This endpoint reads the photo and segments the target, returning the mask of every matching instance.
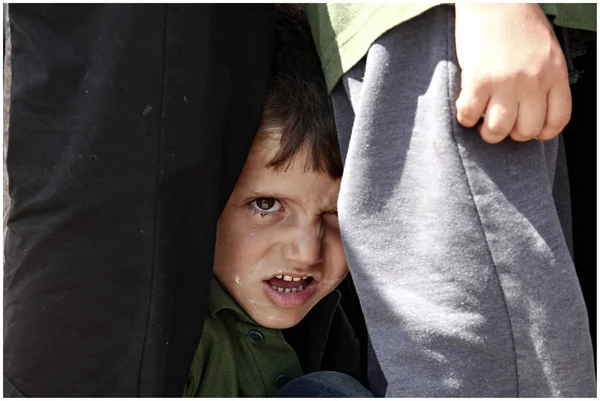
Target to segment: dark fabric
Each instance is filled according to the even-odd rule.
[[[367,365],[368,335],[364,317],[357,293],[350,272],[343,281],[338,285],[337,289],[342,295],[340,302],[341,306],[341,313],[335,314],[330,335],[331,338],[325,351],[322,370],[333,370],[350,375],[367,386],[368,378]],[[343,354],[349,349],[356,349],[355,341],[350,342],[346,330],[347,325],[351,327],[358,345],[360,355],[340,358],[338,354]],[[343,361],[345,366],[340,366],[339,361]],[[360,366],[355,364],[360,361]]]
[[[211,275],[216,222],[241,170],[260,120],[271,58],[272,5],[51,5],[9,4],[12,52],[12,78],[7,164],[11,200],[5,242],[4,303],[4,376],[25,396],[61,397],[74,396],[132,397],[181,396],[201,330]]]
[[[588,313],[594,356],[596,361],[596,325],[597,281],[596,270],[588,267],[596,265],[596,228],[589,230],[589,223],[596,220],[596,113],[597,97],[596,93],[597,83],[596,32],[561,27],[554,25],[554,31],[564,53],[568,69],[573,107],[571,120],[564,130],[565,153],[567,164],[569,187],[572,208],[570,216],[563,216],[569,219],[570,230],[563,227],[566,236],[570,237],[574,249],[570,249]]]
[[[592,342],[596,351],[597,315],[597,229],[596,225],[597,201],[596,193],[597,172],[596,168],[597,156],[596,151],[597,147],[597,40],[589,40],[590,33],[567,28],[566,36],[570,38],[569,65],[577,81],[571,85],[573,104],[572,118],[564,130],[565,151],[569,175],[572,210],[573,244],[573,255],[574,263],[581,286],[589,317]]]
[[[332,315],[329,311],[333,298],[329,295],[319,302],[308,314],[305,318],[292,328],[284,330],[285,338],[294,349],[305,375],[319,371],[333,371],[346,374],[366,385],[367,381],[367,346],[368,340],[367,331],[361,307],[350,274],[335,289],[341,296],[339,300],[339,306]],[[328,329],[326,337],[322,336],[322,330],[314,329],[320,320]]]
[[[4,374],[3,379],[3,393],[4,397],[9,398],[24,398],[24,397],[14,386],[7,378]]]

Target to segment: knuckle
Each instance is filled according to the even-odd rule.
[[[504,136],[501,136],[491,135],[487,132],[483,131],[481,133],[481,138],[486,142],[490,144],[495,144],[501,142],[504,138]]]
[[[511,134],[510,135],[511,139],[512,139],[517,142],[525,142],[530,140],[532,138],[526,138],[518,134],[513,133]]]
[[[518,126],[515,131],[515,133],[521,137],[526,139],[527,140],[531,139],[539,135],[543,128],[539,127],[528,127]]]
[[[517,73],[496,72],[490,74],[486,81],[486,84],[489,91],[496,90],[499,88],[502,88],[507,91],[513,92],[517,86],[519,82],[519,77]]]
[[[547,126],[552,129],[556,131],[559,131],[563,129],[569,122],[571,118],[571,114],[570,112],[568,113],[563,113],[549,117],[547,122]]]
[[[552,77],[553,82],[560,82],[560,81],[568,83],[569,79],[569,77],[568,70],[566,65],[563,60],[563,62],[559,64],[554,66],[554,71]]]
[[[547,130],[546,130],[536,138],[539,140],[546,141],[553,139],[560,134],[560,131],[554,131],[549,129]]]
[[[461,87],[464,89],[469,89],[473,94],[479,90],[486,89],[490,83],[490,78],[489,74],[478,69],[467,71],[463,70],[461,73]]]
[[[525,134],[519,131],[515,131],[510,134],[510,137],[514,140],[518,142],[524,142],[529,141],[534,138],[534,136],[529,134]]]
[[[544,75],[542,69],[538,67],[532,67],[528,69],[521,71],[518,75],[518,86],[524,91],[528,93],[534,92],[538,92],[543,85]]]
[[[481,116],[477,116],[477,113],[475,105],[471,102],[467,102],[469,103],[462,104],[458,109],[460,118],[471,121],[476,119],[480,117]]]
[[[549,64],[555,74],[562,76],[568,76],[568,70],[566,60],[563,53],[560,47],[557,51],[553,52],[548,64]]]
[[[509,133],[510,129],[510,128],[506,123],[500,122],[496,122],[498,123],[489,124],[488,128],[487,130],[490,135],[497,136],[505,136]]]

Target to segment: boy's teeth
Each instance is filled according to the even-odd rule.
[[[287,282],[305,280],[309,277],[308,276],[302,277],[292,277],[288,275],[282,275],[280,274],[275,276],[278,279],[282,279]]]
[[[286,288],[278,287],[274,285],[271,285],[271,287],[275,290],[279,292],[292,293],[300,292],[304,290],[306,288],[302,285],[301,285],[297,288]]]

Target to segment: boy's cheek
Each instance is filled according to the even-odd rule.
[[[347,260],[341,239],[340,237],[336,238],[333,238],[328,244],[326,251],[326,264],[329,266],[334,266],[334,267],[338,273],[343,276],[344,278],[348,271],[348,265]]]

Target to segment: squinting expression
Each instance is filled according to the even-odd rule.
[[[347,274],[347,265],[341,241],[337,216],[337,203],[340,181],[331,179],[328,174],[305,171],[306,153],[300,151],[286,170],[277,171],[266,166],[279,145],[270,140],[255,141],[240,177],[218,223],[214,271],[216,276],[234,299],[257,323],[265,327],[285,329],[296,325],[314,305],[337,286]]]

